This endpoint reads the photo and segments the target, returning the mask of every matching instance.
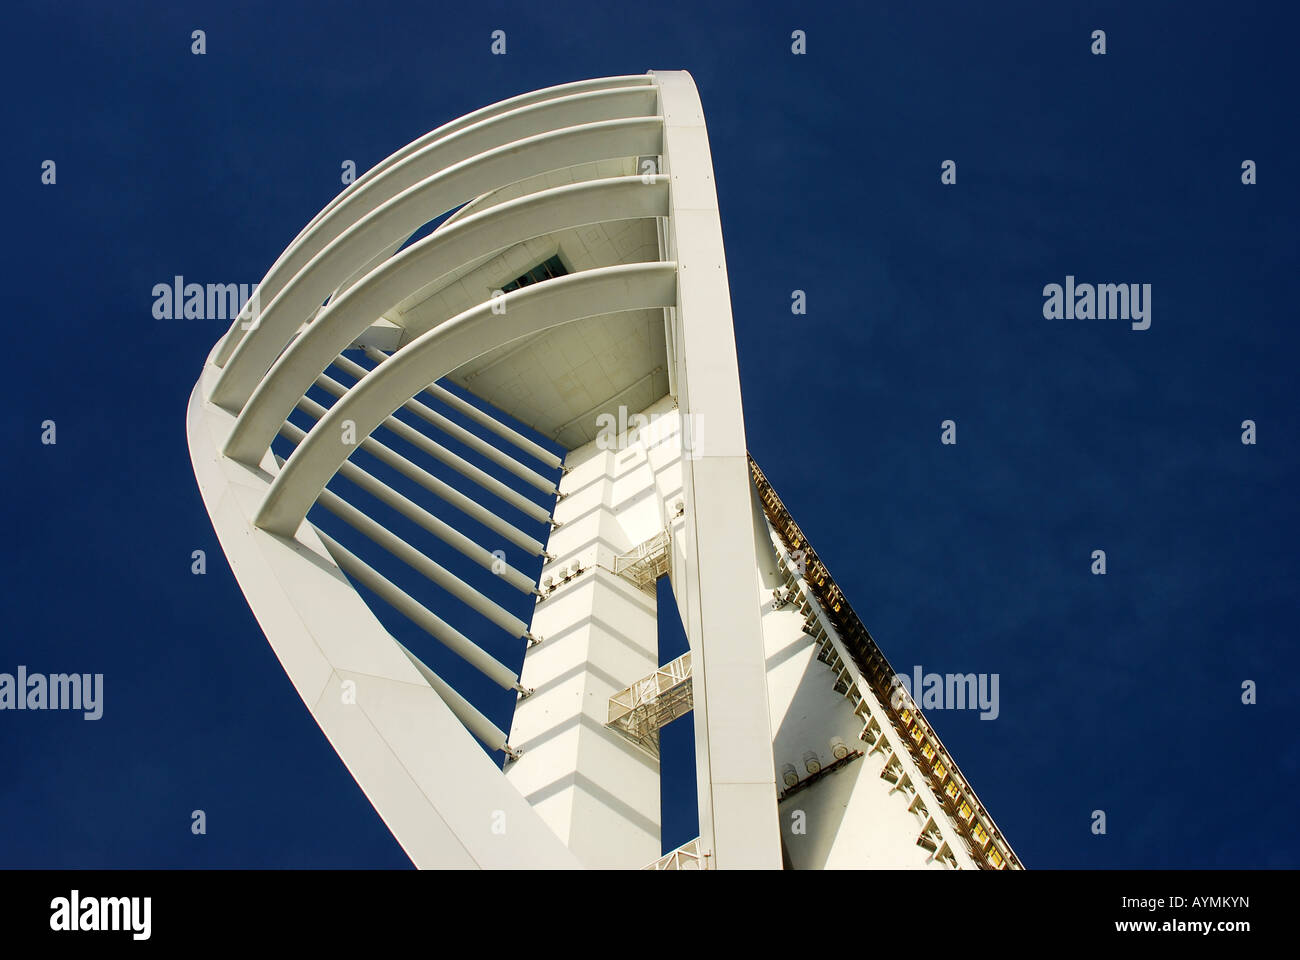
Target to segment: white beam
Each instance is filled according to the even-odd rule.
[[[360,443],[361,449],[420,485],[444,501],[533,555],[540,556],[545,552],[542,544],[468,497],[370,436]],[[317,421],[328,409],[304,396],[296,406]]]
[[[387,243],[411,233],[456,204],[532,176],[584,162],[660,152],[662,141],[661,118],[651,117],[586,123],[504,144],[434,174],[378,207],[337,237],[298,272],[268,303],[259,290],[260,313],[249,333],[235,347],[216,382],[209,401],[236,413],[303,322],[314,316],[327,296]]]
[[[356,446],[348,438],[363,439],[430,382],[506,342],[587,316],[667,306],[676,300],[677,264],[659,262],[601,267],[518,289],[503,297],[504,314],[497,315],[494,302],[481,304],[434,328],[393,355],[377,372],[361,381],[327,412],[295,451],[272,484],[257,518],[259,527],[289,536],[297,529],[317,495]]]
[[[677,397],[691,437],[691,451],[685,458],[686,521],[685,568],[694,576],[673,588],[685,592],[686,628],[694,650],[696,734],[701,843],[718,868],[780,868],[782,864],[763,637],[755,591],[757,565],[744,428],[729,289],[710,149],[698,92],[688,72],[654,72],[660,92],[664,129],[664,160],[672,185],[672,209],[667,224],[668,255],[680,264],[675,344]]]
[[[548,189],[491,207],[434,232],[375,269],[337,300],[328,304],[279,357],[243,405],[225,454],[243,463],[255,463],[267,449],[275,432],[315,377],[376,320],[414,292],[461,267],[501,249],[553,231],[600,221],[667,216],[668,188],[666,177],[643,183],[640,177],[624,177],[585,182]]]
[[[476,422],[553,468],[562,467],[563,459],[496,419],[486,412],[436,383],[431,383],[425,391],[461,412]],[[388,359],[389,354],[372,346],[367,346],[363,349],[371,359],[377,362],[382,362]]]

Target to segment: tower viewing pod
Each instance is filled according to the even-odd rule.
[[[450,122],[392,154],[342,191],[291,241],[208,359],[188,405],[188,437],[196,478],[223,550],[258,622],[305,705],[405,852],[418,867],[769,868],[878,867],[1019,868],[1019,861],[762,473],[748,456],[721,226],[702,104],[687,72],[657,72],[564,84],[514,97]],[[660,728],[689,713],[693,716],[699,837],[670,852],[661,844]],[[661,660],[658,617],[680,618],[690,651]],[[675,609],[660,609],[657,586],[667,576]]]

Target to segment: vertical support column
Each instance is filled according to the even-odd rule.
[[[781,868],[782,862],[760,609],[755,600],[757,568],[746,445],[727,275],[709,144],[699,95],[688,72],[656,72],[665,137],[665,172],[670,176],[671,204],[667,234],[668,256],[678,262],[678,299],[672,342],[679,407],[687,422],[691,447],[683,463],[687,507],[681,583],[673,583],[686,611],[684,619],[694,655],[696,735],[701,844],[718,868]]]
[[[535,692],[518,705],[511,729],[511,742],[523,755],[506,768],[506,776],[587,868],[641,868],[661,857],[659,762],[606,726],[609,697],[658,668],[657,598],[612,572],[614,556],[630,550],[663,524],[660,498],[645,495],[655,484],[642,452],[638,466],[629,464],[627,455],[591,444],[570,453],[555,516],[560,525],[552,532],[546,549],[556,559],[544,567],[542,588],[546,595],[536,607],[530,630],[543,641],[527,651],[520,681]]]

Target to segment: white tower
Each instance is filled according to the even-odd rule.
[[[208,360],[190,401],[188,432],[193,465],[214,527],[248,602],[295,687],[350,771],[415,864],[422,867],[1019,867],[1017,859],[839,591],[747,452],[722,235],[703,111],[688,73],[664,72],[566,84],[512,98],[444,125],[381,162],[341,193],[293,239]],[[694,712],[700,838],[661,857],[658,729],[690,710]],[[393,638],[356,587],[424,630],[476,676],[520,695],[508,736],[468,695]],[[659,615],[680,616],[691,650],[663,664],[657,645]],[[407,590],[357,552],[383,549],[424,579]],[[567,450],[564,459],[507,425],[494,407]],[[678,610],[657,610],[655,583],[668,575]],[[359,539],[346,545],[320,528],[330,513]],[[430,234],[408,245],[413,233],[452,211]],[[531,619],[512,612],[522,597],[534,598]]]

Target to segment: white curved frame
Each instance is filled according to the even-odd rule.
[[[803,866],[1021,866],[945,750],[946,787],[926,782],[926,754],[906,745],[939,741],[912,702],[893,719],[870,685],[884,663],[878,649],[857,663],[829,615],[843,600],[823,573],[810,585],[781,545],[807,543],[747,455],[726,265],[708,137],[698,94],[688,73],[666,72],[583,81],[523,94],[447,123],[384,159],[326,205],[277,258],[247,307],[213,349],[190,399],[186,428],[196,477],[219,541],[252,610],[300,697],[399,843],[418,867],[569,868],[602,864],[776,869],[784,862],[774,757],[789,759],[832,731],[837,764],[862,758],[843,738],[857,735],[885,767],[819,786],[821,836],[786,852]],[[673,502],[671,525],[640,545],[659,542],[690,645],[700,836],[681,851],[658,859],[658,769],[606,728],[579,742],[594,695],[636,663],[654,668],[653,607],[618,575],[619,561],[557,600],[524,571],[349,459],[358,448],[505,541],[578,577],[571,541],[636,522],[612,516],[642,495],[590,493],[634,460],[581,446],[556,484],[560,458],[435,381],[532,349],[548,331],[582,320],[581,339],[603,318],[638,317],[638,310],[663,313],[669,395],[654,403],[692,434],[690,446],[651,469],[654,519]],[[523,759],[504,731],[390,634],[352,584],[359,583],[498,687],[531,697],[517,672],[307,519],[314,505],[327,510],[470,611],[494,638],[536,645],[531,629],[566,632],[581,642],[543,645],[522,669],[537,694],[516,713],[511,729],[529,748]],[[567,232],[632,221],[655,222],[659,257],[584,269],[479,300],[447,319],[407,317],[408,328],[389,321],[420,295],[524,244],[540,245]],[[519,594],[546,600],[530,625],[331,489],[339,475]],[[659,172],[547,185],[545,176],[597,161],[659,157]],[[403,408],[530,487],[528,496],[395,416]],[[465,489],[448,484],[373,436],[382,428],[463,477]],[[827,703],[804,636],[812,636],[847,701]],[[492,443],[420,401],[426,392],[503,442]],[[553,526],[547,545],[515,524],[510,512]],[[398,253],[415,230],[455,210],[432,234]],[[567,496],[562,525],[537,497]],[[781,779],[788,790],[810,785],[787,761]],[[566,808],[535,810],[571,782]],[[515,761],[508,777],[477,741]],[[822,770],[815,750],[802,754],[811,779]],[[277,436],[294,447],[286,460],[271,451]],[[608,394],[645,370],[632,363]],[[637,246],[594,263],[644,256]],[[368,368],[343,354],[360,348],[374,365]],[[314,388],[335,399],[329,408],[307,395]],[[607,614],[626,632],[591,625]],[[312,421],[308,430],[287,419],[295,411]]]
[[[469,361],[511,341],[583,317],[675,305],[676,263],[616,265],[587,271],[521,289],[503,297],[502,314],[496,314],[497,303],[487,301],[443,323],[408,344],[355,385],[319,422],[291,457],[269,489],[255,522],[263,529],[288,536],[297,529],[319,492],[352,452],[354,445],[342,441],[341,423],[354,422],[357,435],[369,436],[385,419],[426,385],[456,370]]]
[[[241,413],[224,452],[240,462],[256,462],[269,444],[271,437],[314,378],[378,318],[412,291],[442,277],[487,252],[495,252],[516,243],[562,229],[607,220],[667,216],[667,179],[655,176],[648,185],[639,177],[591,181],[541,191],[496,206],[439,230],[374,269],[336,301],[332,301],[279,358],[254,391]]]
[[[263,279],[252,303],[214,348],[190,400],[188,434],[196,477],[223,549],[259,623],[309,710],[407,854],[420,867],[572,867],[581,865],[473,739],[510,751],[502,732],[387,632],[349,583],[345,570],[503,686],[519,686],[516,675],[303,518],[315,503],[331,510],[509,632],[532,641],[523,625],[327,489],[336,472],[355,480],[481,565],[483,549],[347,460],[353,449],[364,448],[440,497],[507,531],[513,527],[474,498],[453,490],[370,436],[383,425],[437,456],[453,456],[391,416],[438,380],[506,343],[585,317],[667,307],[672,326],[671,379],[682,415],[708,421],[703,443],[686,465],[684,551],[690,559],[675,587],[693,649],[701,850],[715,867],[781,867],[762,631],[749,572],[757,568],[750,487],[721,230],[703,111],[689,74],[671,72],[570,83],[503,101],[441,127],[383,160],[334,199],[301,231]],[[342,351],[388,309],[439,278],[512,244],[578,225],[644,217],[659,220],[665,256],[660,261],[594,268],[513,291],[499,304],[487,300],[428,330],[379,363],[348,389],[327,376]],[[496,189],[575,164],[648,155],[662,157],[661,175],[600,180],[544,189],[458,217],[397,256],[393,252],[422,224]],[[481,411],[474,417],[531,457],[540,450]],[[509,500],[482,472],[448,458],[487,493]],[[314,383],[340,397],[328,411],[304,395]],[[269,450],[277,433],[297,444],[283,464]],[[307,432],[285,421],[294,407],[317,419]],[[508,844],[493,827],[499,813],[510,823]],[[343,421],[355,425],[355,444],[343,443]],[[514,529],[536,554],[541,544]]]
[[[230,355],[210,399],[230,410],[239,409],[297,327],[311,318],[327,296],[382,249],[406,239],[421,226],[463,202],[534,175],[588,161],[660,153],[663,129],[659,118],[595,122],[553,131],[501,146],[437,172],[382,203],[327,244],[268,301],[257,318],[242,316],[235,326],[268,331],[267,336],[243,337]],[[298,243],[306,245],[327,225],[324,220]],[[258,287],[259,300],[266,296]]]

